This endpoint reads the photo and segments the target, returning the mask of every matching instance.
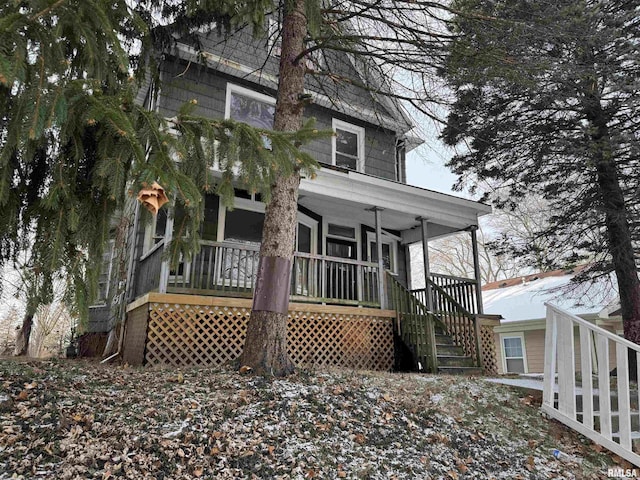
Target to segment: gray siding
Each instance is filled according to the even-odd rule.
[[[360,76],[347,55],[343,52],[329,51],[322,53],[320,60],[326,64],[326,69],[341,79],[352,79],[354,82],[334,81],[323,75],[307,75],[307,88],[312,91],[326,96],[330,99],[340,99],[348,104],[366,108],[384,115],[392,115],[386,107],[375,101],[370,91],[357,85],[361,83]],[[269,54],[268,45],[266,39],[254,39],[248,30],[242,30],[227,37],[219,36],[214,32],[200,37],[201,45],[204,51],[212,53],[217,56],[245,66],[256,71],[261,71],[270,76],[275,77],[278,72],[279,58]],[[215,61],[209,61],[209,67],[216,69]]]
[[[264,94],[275,96],[275,91],[227,75],[199,65],[175,61],[169,61],[164,63],[162,75],[163,80],[159,104],[160,113],[169,117],[174,116],[183,104],[193,99],[197,100],[196,114],[212,118],[223,118],[225,110],[226,86],[228,82],[234,83]],[[316,117],[318,129],[329,131],[332,127],[332,119],[336,118],[365,128],[365,173],[396,181],[395,166],[395,133],[372,124],[358,120],[316,105],[310,105],[306,110],[306,117]],[[332,139],[323,139],[311,142],[305,148],[319,163],[332,164]]]

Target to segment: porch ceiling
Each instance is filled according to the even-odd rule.
[[[373,225],[374,219],[373,213],[367,210],[374,206],[384,208],[381,214],[382,228],[403,231],[403,243],[412,243],[420,240],[419,217],[427,218],[429,223],[429,237],[433,238],[449,234],[478,224],[478,217],[490,213],[492,209],[488,205],[437,192],[395,182],[356,172],[346,172],[322,168],[317,173],[315,180],[303,179],[300,186],[300,204],[321,215],[338,219],[350,219],[365,224]]]

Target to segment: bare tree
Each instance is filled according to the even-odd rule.
[[[29,353],[31,357],[37,357],[48,356],[53,353],[60,353],[67,337],[75,324],[75,320],[64,303],[58,300],[53,303],[39,306],[36,313],[30,346]]]

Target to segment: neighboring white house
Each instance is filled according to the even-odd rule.
[[[587,287],[574,287],[571,282],[578,269],[568,271],[560,270],[530,275],[486,284],[482,289],[485,314],[501,315],[502,319],[499,326],[494,327],[498,369],[499,373],[542,373],[544,364],[544,346],[546,314],[545,302],[549,302],[582,318],[593,322],[615,333],[621,333],[622,325],[619,315],[610,316],[606,308],[614,303],[618,294],[607,281]],[[579,352],[575,354],[579,363]]]

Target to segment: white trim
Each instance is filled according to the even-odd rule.
[[[507,369],[506,357],[504,341],[505,339],[518,338],[521,340],[521,345],[523,358],[524,374],[528,373],[528,367],[526,349],[524,332],[516,332],[518,333],[500,334],[500,342],[502,365],[502,369],[505,374],[510,373],[519,373],[517,372],[509,372]],[[509,357],[513,359],[517,359],[521,357]]]
[[[150,222],[145,223],[144,235],[142,253],[139,259],[140,260],[144,259],[154,251],[156,246],[160,243],[155,241],[156,238],[163,239],[166,237],[166,229],[170,213],[167,206],[164,208],[159,210],[157,214],[152,216],[152,218]],[[161,236],[156,235],[157,222],[159,213],[162,212],[166,215],[165,230]]]
[[[251,200],[243,198],[235,197],[233,203],[233,210],[246,210],[265,214],[265,203],[254,200]],[[226,220],[226,216],[227,208],[220,201],[218,212],[218,224],[217,241],[224,241]]]
[[[327,255],[326,242],[328,238],[336,239],[355,242],[356,244],[356,260],[362,260],[361,255],[362,248],[361,243],[361,236],[360,225],[357,221],[328,216],[322,216],[323,228],[323,234],[322,243],[323,241],[322,250],[324,255]],[[336,235],[328,234],[328,224],[349,227],[355,229],[355,238],[344,237]]]
[[[388,244],[390,248],[391,262],[391,267],[392,267],[389,271],[393,274],[398,274],[398,252],[397,245],[398,243],[394,235],[387,234],[383,230],[382,235],[382,244]],[[367,231],[367,257],[368,261],[372,261],[372,251],[371,247],[372,243],[376,241],[376,237],[375,232]]]
[[[230,112],[231,94],[236,93],[242,96],[249,97],[268,104],[275,105],[277,100],[273,97],[255,91],[229,82],[228,81],[226,87],[225,108],[225,112],[224,119],[230,119]]]
[[[365,128],[333,118],[332,121],[332,129],[335,133],[332,137],[332,165],[336,165],[336,156],[337,150],[336,137],[336,129],[343,130],[357,135],[358,151],[358,155],[356,161],[356,171],[360,172],[364,172],[365,164],[364,156],[365,144]]]
[[[297,213],[296,240],[296,245],[295,247],[297,252],[297,242],[298,236],[299,224],[302,224],[306,226],[311,229],[311,254],[317,254],[318,250],[317,239],[318,225],[318,221],[299,211]]]
[[[368,206],[375,205],[390,211],[403,212],[407,217],[429,216],[430,222],[458,229],[465,228],[471,225],[477,225],[478,216],[490,213],[492,209],[488,205],[455,196],[379,178],[353,171],[344,172],[327,169],[319,169],[315,179],[302,179],[300,186],[300,193],[317,196],[330,197],[337,201],[344,200]],[[403,236],[403,243],[412,243],[413,239]],[[418,228],[415,235],[419,235]]]

